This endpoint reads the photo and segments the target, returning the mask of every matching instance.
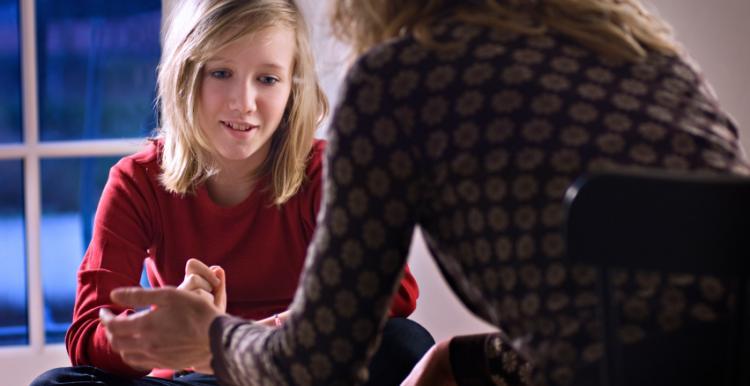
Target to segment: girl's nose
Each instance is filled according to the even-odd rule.
[[[256,99],[257,95],[257,91],[250,81],[247,81],[237,85],[230,101],[230,107],[232,110],[236,110],[242,113],[247,113],[254,112],[257,108]]]

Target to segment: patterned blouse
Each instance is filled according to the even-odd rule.
[[[211,326],[213,366],[222,383],[234,385],[352,385],[363,380],[393,293],[400,279],[415,226],[420,225],[430,250],[453,290],[469,309],[504,332],[484,339],[463,339],[470,345],[450,348],[453,356],[480,354],[484,378],[472,384],[575,384],[578,371],[602,358],[603,346],[597,326],[596,274],[592,268],[567,266],[561,232],[563,191],[583,172],[621,166],[747,174],[750,169],[743,158],[736,127],[718,105],[699,73],[684,59],[653,53],[640,64],[604,59],[569,38],[553,32],[533,37],[447,21],[436,27],[435,45],[423,45],[408,35],[379,46],[358,59],[347,76],[345,92],[335,112],[326,159],[324,202],[317,230],[293,304],[291,319],[277,331],[232,317],[218,317]],[[627,345],[651,336],[721,319],[730,310],[727,287],[715,277],[620,272],[614,279],[623,321],[619,336]],[[466,372],[454,363],[456,375]]]

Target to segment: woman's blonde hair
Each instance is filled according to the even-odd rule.
[[[430,28],[439,19],[449,15],[457,20],[504,29],[514,32],[530,34],[542,34],[549,28],[570,36],[587,46],[606,56],[633,61],[644,59],[649,48],[665,54],[677,54],[680,50],[671,37],[671,30],[665,22],[648,12],[638,0],[413,0],[409,1],[393,0],[375,0],[362,2],[357,0],[336,0],[332,11],[333,31],[340,39],[351,44],[356,55],[360,54],[374,45],[411,31],[417,39],[426,43],[432,43]]]
[[[327,112],[328,104],[317,78],[306,24],[300,11],[293,0],[181,0],[168,18],[163,40],[163,49],[158,71],[158,102],[160,110],[160,127],[158,134],[164,145],[160,162],[162,167],[161,182],[169,192],[183,194],[194,191],[196,186],[218,171],[213,161],[215,150],[198,126],[197,113],[201,75],[206,61],[223,47],[243,37],[271,27],[291,28],[295,33],[296,47],[294,57],[291,92],[282,121],[271,139],[271,147],[268,157],[256,172],[256,176],[271,172],[271,190],[274,204],[281,205],[296,193],[304,180],[306,166],[312,147],[315,129]]]

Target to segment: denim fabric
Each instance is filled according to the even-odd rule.
[[[414,321],[403,318],[392,318],[385,324],[381,345],[373,358],[369,368],[370,376],[367,386],[398,386],[409,373],[414,366],[434,343],[434,339],[426,329]],[[176,375],[172,380],[150,377],[146,377],[135,379],[129,379],[116,376],[91,366],[77,366],[53,369],[46,372],[35,379],[30,386],[56,386],[60,385],[73,386],[219,386],[215,376],[199,373],[190,373],[182,375]]]

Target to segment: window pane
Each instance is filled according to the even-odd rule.
[[[24,217],[23,212],[23,169],[21,160],[0,161],[0,219],[0,260],[3,266],[3,278],[0,282],[0,346],[7,345],[19,345],[28,344],[26,282]]]
[[[21,142],[21,97],[20,88],[21,84],[20,63],[18,12],[18,0],[0,0],[0,86],[0,107],[0,143]]]
[[[92,227],[96,207],[111,166],[115,164],[120,157],[108,158],[44,159],[41,164],[42,217],[41,222],[41,257],[42,275],[45,304],[45,326],[47,342],[62,342],[66,331],[71,321],[77,280],[76,272],[91,237]]]
[[[37,0],[37,41],[40,117],[40,134],[42,140],[58,140],[135,137],[147,135],[155,126],[154,106],[156,67],[160,53],[159,36],[161,16],[161,0],[104,1],[100,0],[77,0],[74,7],[68,1],[52,0]]]

